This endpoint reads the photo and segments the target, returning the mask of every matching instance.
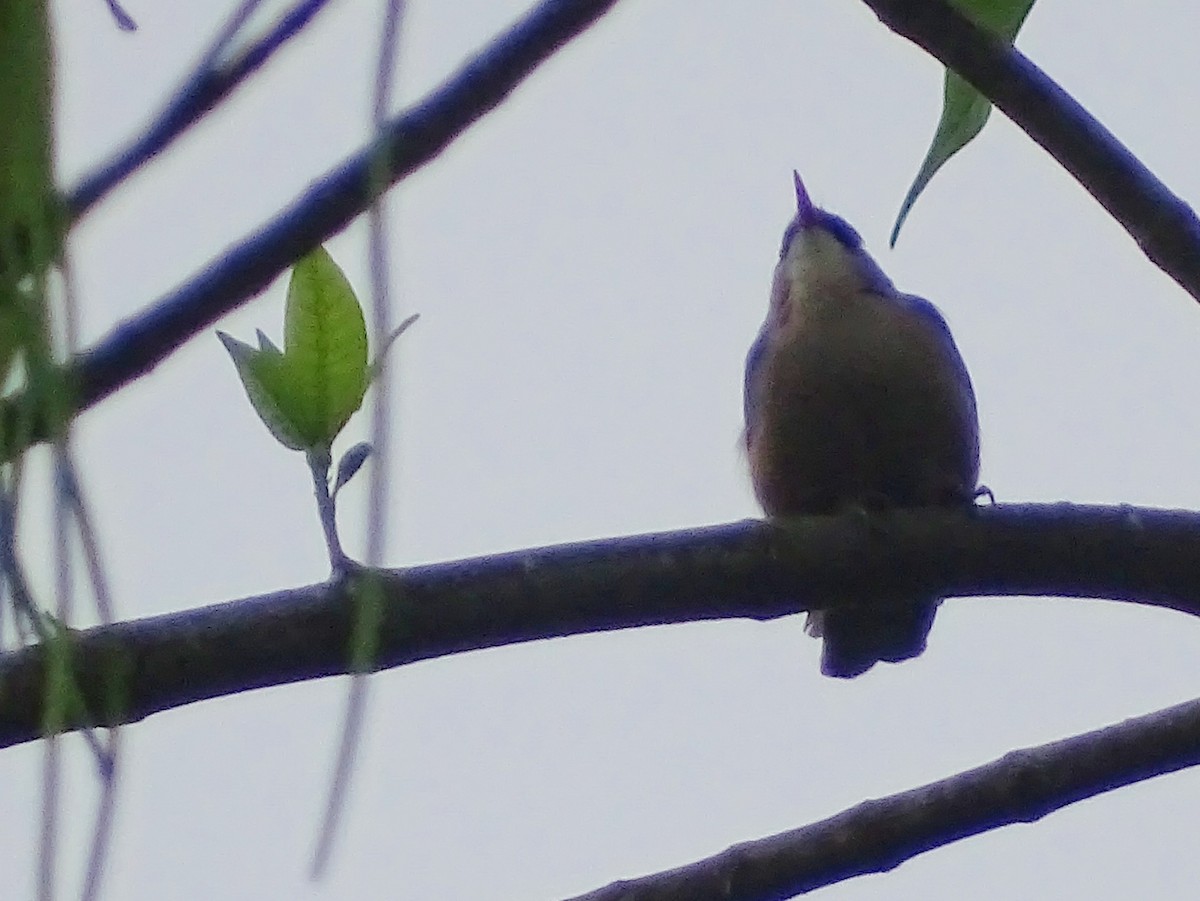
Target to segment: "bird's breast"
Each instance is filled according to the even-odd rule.
[[[754,422],[747,422],[747,442],[755,491],[766,512],[776,515],[833,512],[848,506],[914,506],[940,503],[973,490],[977,467],[973,395],[952,342],[896,300],[872,295],[862,295],[834,306],[796,306],[782,329],[767,335],[757,375]]]

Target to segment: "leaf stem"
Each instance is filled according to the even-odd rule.
[[[335,501],[330,492],[328,478],[332,462],[330,450],[326,448],[307,452],[306,457],[313,478],[315,498],[329,556],[333,577],[338,577],[351,570],[354,564],[342,549],[336,528],[336,510]]]

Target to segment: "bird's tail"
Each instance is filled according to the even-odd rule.
[[[841,678],[852,678],[865,672],[878,662],[898,662],[918,656],[925,650],[927,637],[932,626],[939,600],[924,598],[913,602],[878,605],[841,605],[837,609],[809,612],[806,629],[811,635],[823,638],[821,670],[824,675]]]

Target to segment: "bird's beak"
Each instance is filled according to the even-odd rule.
[[[816,209],[797,170],[793,170],[793,174],[797,205],[797,221],[804,227],[814,224],[816,220]]]

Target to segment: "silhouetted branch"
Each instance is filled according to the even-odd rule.
[[[461,68],[459,72],[419,103],[392,120],[379,137],[312,185],[299,199],[255,234],[246,237],[182,285],[133,318],[117,326],[100,343],[72,360],[68,381],[73,390],[73,410],[83,411],[152,369],[188,339],[255,296],[292,263],[348,225],[384,190],[435,158],[474,122],[500,104],[507,95],[555,51],[582,32],[615,4],[617,0],[546,0]],[[6,436],[29,434],[14,427],[23,395],[0,404],[0,423]],[[45,423],[37,422],[32,440],[45,440]],[[8,459],[22,447],[0,447],[0,453]]]
[[[230,60],[221,59],[233,34],[226,35],[206,56],[143,134],[112,160],[87,176],[66,198],[67,212],[72,221],[76,221],[133,172],[165,149],[167,145],[214,108],[271,58],[275,52],[301,31],[329,0],[302,0],[277,21],[270,31]]]
[[[967,511],[927,510],[798,519],[784,528],[751,521],[725,526],[566,545],[382,573],[386,602],[379,633],[378,669],[465,651],[547,638],[642,626],[737,617],[764,620],[835,604],[837,598],[893,600],[910,592],[948,596],[1035,595],[1107,598],[1163,606],[1200,616],[1200,514],[1127,507],[1014,504]],[[70,721],[101,726],[132,722],[159,711],[256,688],[349,673],[353,605],[344,580],[74,633],[75,674],[88,706]],[[38,738],[43,719],[45,653],[34,646],[0,657],[0,748]]]
[[[722,853],[677,869],[613,884],[573,901],[777,901],[856,876],[889,871],[916,855],[995,828],[1034,821],[1075,802],[1200,763],[1200,699],[1116,725],[1033,748],[1011,752],[990,764],[887,798],[868,801],[828,819],[801,828],[729,848]]]
[[[1196,299],[1200,301],[1200,223],[1190,206],[1166,187],[1121,142],[1056,83],[1016,49],[979,28],[944,0],[863,0],[889,28],[916,43],[971,83],[1062,165],[1126,229],[1150,259]]]

